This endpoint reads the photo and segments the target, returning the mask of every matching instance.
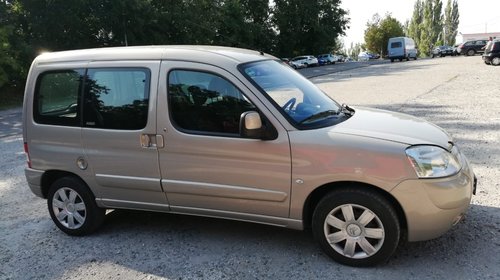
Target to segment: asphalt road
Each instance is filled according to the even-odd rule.
[[[50,220],[45,201],[36,197],[29,191],[24,176],[25,157],[23,153],[19,110],[0,111],[0,279],[395,279],[500,279],[500,169],[500,89],[498,85],[500,67],[485,66],[477,56],[378,64],[339,71],[313,78],[313,82],[338,101],[355,106],[367,106],[404,112],[424,118],[445,128],[469,158],[479,180],[478,193],[473,199],[467,218],[443,236],[434,240],[402,245],[388,263],[372,268],[351,268],[334,262],[324,254],[314,242],[310,233],[254,224],[197,217],[129,211],[115,211],[108,214],[105,225],[95,234],[85,237],[71,237],[62,233]]]

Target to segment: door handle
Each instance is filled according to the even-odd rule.
[[[162,135],[152,134],[141,134],[140,139],[140,143],[142,148],[154,148],[152,149],[159,148],[163,148],[164,146],[164,142],[163,137]]]

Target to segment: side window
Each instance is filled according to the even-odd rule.
[[[66,70],[46,72],[41,74],[38,78],[34,98],[34,106],[33,110],[35,123],[71,126],[80,126],[80,93],[83,70],[79,69],[73,70]]]
[[[192,133],[211,134],[224,134],[230,136],[235,136],[239,135],[239,125],[240,117],[243,112],[256,110],[254,105],[232,84],[225,79],[217,75],[210,73],[197,71],[179,70],[172,70],[168,76],[168,97],[170,116],[173,123],[179,130],[186,130]]]
[[[148,69],[138,68],[98,68],[94,69],[89,69],[85,81],[84,126],[89,127],[124,130],[136,130],[144,128],[147,124],[147,120],[149,97],[150,73]]]

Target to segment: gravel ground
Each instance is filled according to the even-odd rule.
[[[25,157],[22,150],[22,139],[19,133],[20,110],[0,111],[0,279],[271,279],[476,279],[500,279],[500,195],[498,179],[500,175],[500,91],[498,84],[500,67],[485,66],[478,56],[379,64],[313,78],[313,81],[337,100],[355,106],[367,106],[404,112],[424,118],[443,127],[454,136],[456,142],[469,158],[479,180],[478,193],[474,197],[466,219],[439,239],[402,245],[388,263],[374,268],[352,268],[335,263],[320,251],[309,233],[255,224],[196,217],[129,211],[115,211],[108,214],[105,225],[95,234],[85,237],[70,237],[59,231],[49,218],[45,200],[35,197],[28,188],[24,176]]]

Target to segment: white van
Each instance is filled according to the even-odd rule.
[[[35,194],[47,200],[49,213],[56,226],[69,235],[84,235],[96,230],[105,219],[106,209],[122,208],[214,217],[254,222],[294,229],[310,228],[324,251],[339,262],[355,266],[371,265],[385,261],[393,254],[403,236],[410,241],[426,240],[442,235],[462,218],[468,207],[476,184],[475,176],[466,158],[453,143],[453,139],[442,129],[426,121],[402,114],[367,108],[353,108],[337,103],[300,74],[276,58],[257,51],[211,46],[150,46],[69,51],[43,54],[35,59],[28,75],[23,110],[24,146],[28,159],[26,173],[28,185]]]
[[[408,62],[412,57],[415,61],[417,58],[417,51],[414,40],[410,38],[406,37],[394,37],[389,39],[387,48],[388,52],[388,57],[393,63],[396,58],[401,62],[405,58]]]

